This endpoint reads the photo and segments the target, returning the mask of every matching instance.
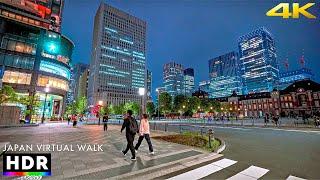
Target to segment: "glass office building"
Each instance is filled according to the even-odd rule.
[[[277,59],[275,43],[274,37],[272,35],[266,28],[262,27],[242,36],[238,40],[239,53],[240,61],[240,72],[242,80],[242,88],[243,94],[246,94],[260,92],[269,92],[273,90],[278,82],[279,78],[279,69]]]
[[[146,88],[146,22],[125,12],[104,3],[101,3],[96,13],[94,23],[92,55],[90,63],[90,69],[88,93],[88,98],[90,105],[96,105],[100,102],[103,102],[103,105],[118,105],[133,101],[141,103],[141,97],[138,93],[139,88]]]
[[[60,118],[64,111],[67,91],[69,90],[70,70],[71,57],[74,46],[73,42],[60,33],[61,25],[61,17],[64,0],[49,0],[45,1],[37,0],[2,0],[0,3],[0,38],[1,42],[0,53],[0,69],[5,70],[1,77],[3,85],[8,85],[13,87],[20,95],[31,96],[35,95],[40,105],[33,118],[40,119],[44,110],[45,112],[45,119]],[[45,97],[45,87],[49,87],[49,91]],[[27,107],[21,107],[24,109]]]
[[[210,98],[214,98],[230,96],[233,92],[236,92],[237,94],[241,94],[241,84],[240,80],[241,80],[239,69],[239,61],[238,54],[233,51],[217,57],[210,60],[209,61],[209,67],[210,81],[209,94]]]
[[[184,95],[189,96],[191,96],[194,91],[195,87],[194,80],[194,69],[192,68],[188,68],[184,70]]]
[[[170,63],[165,64],[163,68],[163,76],[165,91],[171,95],[171,96],[175,96],[180,94],[184,94],[184,69],[182,65],[174,62],[170,62]]]

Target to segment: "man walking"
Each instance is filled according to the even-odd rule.
[[[126,129],[126,135],[127,145],[126,149],[122,151],[122,152],[125,156],[129,149],[130,149],[132,155],[131,160],[134,161],[136,160],[135,154],[135,150],[133,145],[134,139],[135,134],[138,132],[138,126],[137,122],[132,116],[132,110],[128,110],[127,112],[127,116],[124,120],[121,130],[121,134],[123,130]]]
[[[103,117],[104,131],[107,131],[108,126],[107,122],[108,124],[108,116],[106,112]]]

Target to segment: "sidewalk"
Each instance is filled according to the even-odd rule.
[[[52,160],[52,176],[46,178],[53,179],[60,179],[64,178],[77,179],[101,179],[112,178],[116,179],[134,176],[135,177],[148,175],[149,178],[157,177],[156,173],[163,172],[159,176],[186,167],[181,165],[181,163],[191,163],[195,164],[212,160],[222,156],[218,154],[205,152],[201,150],[182,145],[152,139],[155,151],[155,155],[149,155],[148,150],[147,143],[143,142],[137,155],[137,161],[133,162],[130,160],[131,152],[125,158],[121,152],[125,144],[125,133],[120,134],[120,126],[116,125],[109,125],[108,132],[103,132],[103,126],[92,125],[88,126],[81,126],[77,128],[73,128],[64,124],[47,124],[39,127],[2,129],[0,133],[0,142],[8,141],[12,144],[72,144],[76,147],[76,144],[103,144],[103,152],[51,152]],[[153,135],[160,135],[165,132],[152,132]],[[164,169],[169,170],[168,167],[172,167],[170,171],[160,171]],[[2,171],[2,162],[0,165],[0,171]],[[40,153],[38,150],[34,153]],[[1,156],[0,161],[3,161]],[[196,159],[197,161],[193,162]]]

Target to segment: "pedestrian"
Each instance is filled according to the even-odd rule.
[[[264,122],[266,127],[267,126],[269,117],[268,116],[267,112],[264,117]]]
[[[103,117],[104,131],[107,131],[108,126],[107,122],[108,124],[108,116],[106,112]]]
[[[71,116],[69,115],[67,119],[68,123],[69,126],[71,120]]]
[[[74,127],[78,126],[77,125],[77,116],[75,114],[72,116],[73,126]]]
[[[140,122],[139,135],[140,135],[137,143],[135,146],[135,148],[136,152],[137,152],[140,145],[144,138],[145,138],[148,144],[149,150],[149,152],[152,156],[154,153],[153,148],[150,138],[150,134],[149,125],[148,116],[147,114],[143,114],[143,116]]]
[[[132,117],[132,110],[128,110],[127,113],[127,117],[124,119],[123,124],[121,130],[121,134],[123,130],[126,129],[126,135],[127,145],[126,149],[122,151],[123,155],[127,155],[126,154],[130,148],[130,150],[132,155],[131,160],[134,161],[136,160],[135,152],[133,144],[135,135],[139,131],[138,126],[136,119]]]

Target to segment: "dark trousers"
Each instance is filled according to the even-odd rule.
[[[126,149],[122,152],[125,154],[126,154],[130,148],[131,153],[133,158],[135,158],[135,150],[133,144],[135,134],[126,133],[128,134],[126,134],[127,145]]]
[[[104,123],[104,131],[107,131],[108,126],[107,123]]]
[[[138,142],[135,147],[136,150],[138,150],[138,149],[141,144],[141,143],[143,140],[145,138],[147,142],[149,147],[149,151],[152,152],[153,152],[153,148],[150,138],[149,134],[144,134],[143,136],[139,136]]]

